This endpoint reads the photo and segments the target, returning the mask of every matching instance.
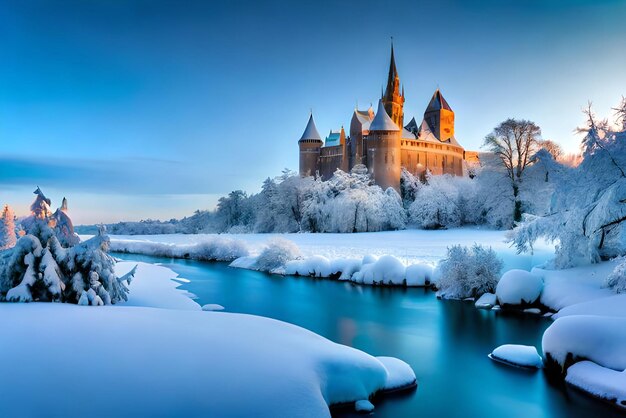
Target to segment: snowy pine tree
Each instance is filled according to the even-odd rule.
[[[17,240],[16,235],[15,221],[15,217],[13,212],[11,208],[7,205],[5,205],[2,212],[0,216],[0,250],[4,250],[14,247]]]

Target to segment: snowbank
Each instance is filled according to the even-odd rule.
[[[493,360],[516,366],[530,368],[540,368],[543,366],[543,362],[535,347],[522,345],[507,344],[498,347],[492,351],[492,353],[488,356]]]
[[[598,299],[597,299],[568,306],[562,309],[552,317],[555,319],[566,316],[581,315],[594,315],[603,316],[622,317],[626,318],[626,294],[620,294]]]
[[[118,241],[135,241],[182,245],[190,245],[218,239],[231,239],[245,244],[251,255],[258,255],[272,239],[277,237],[289,240],[296,244],[305,258],[315,255],[322,255],[330,260],[346,258],[360,258],[371,254],[379,257],[383,255],[394,255],[401,259],[405,265],[420,263],[433,265],[446,256],[448,246],[455,244],[470,246],[476,243],[493,248],[504,261],[504,270],[516,268],[528,270],[549,260],[554,257],[554,246],[539,242],[535,243],[533,254],[518,254],[506,241],[506,231],[486,229],[477,227],[464,227],[445,230],[423,230],[409,229],[405,230],[365,233],[348,233],[344,234],[326,233],[264,234],[180,234],[156,235],[111,235],[111,240],[114,247]]]
[[[425,286],[431,283],[433,279],[433,266],[426,264],[412,264],[406,268],[406,282],[407,286]]]
[[[496,295],[498,300],[501,305],[514,305],[531,304],[537,301],[541,294],[543,287],[543,280],[538,276],[523,270],[513,269],[503,274],[498,283],[496,289]]]
[[[614,293],[608,289],[604,288],[608,276],[613,270],[617,264],[614,260],[580,267],[560,270],[549,270],[538,268],[533,268],[530,272],[544,279],[544,288],[540,300],[543,305],[547,306],[555,311],[558,311],[567,306],[614,295]]]
[[[195,416],[200,411],[204,416],[237,417],[251,416],[272,418],[303,416],[329,417],[328,404],[362,401],[386,386],[389,373],[381,361],[358,350],[337,344],[302,328],[275,320],[249,315],[135,307],[109,306],[96,309],[62,304],[0,304],[0,327],[6,340],[13,343],[0,345],[0,356],[12,360],[4,365],[3,372],[12,378],[0,385],[1,396],[10,401],[0,403],[0,416],[38,416],[49,415],[73,417]],[[97,397],[78,395],[70,388],[92,388],[97,384]],[[109,399],[104,408],[95,399]],[[70,353],[72,362],[61,361]]]
[[[626,409],[626,371],[617,371],[600,366],[590,361],[582,361],[571,366],[568,370],[566,378],[566,382],[582,390],[602,399],[612,402],[621,407]]]
[[[359,271],[352,276],[352,281],[364,284],[375,284],[400,285],[405,284],[405,274],[406,268],[399,259],[393,256],[386,255],[379,258],[377,261],[363,265]]]
[[[240,240],[218,236],[214,236],[209,239],[193,244],[180,244],[157,242],[147,240],[129,239],[111,239],[110,251],[117,252],[150,255],[155,256],[173,258],[187,258],[205,261],[232,261],[240,257],[248,256],[249,252],[247,244]]]

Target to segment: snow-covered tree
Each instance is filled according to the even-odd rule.
[[[513,221],[517,222],[521,220],[522,211],[522,203],[519,197],[519,190],[525,169],[531,164],[531,158],[537,148],[538,139],[541,133],[540,129],[535,123],[525,120],[508,119],[495,127],[493,132],[485,137],[484,144],[487,148],[497,156],[502,164],[509,179],[514,199],[514,210],[512,214]]]
[[[97,305],[109,304],[127,300],[128,289],[127,285],[132,280],[135,270],[120,278],[115,275],[114,270],[115,261],[108,253],[109,241],[104,229],[91,239],[81,243],[76,242],[71,221],[65,213],[66,203],[54,215],[49,208],[50,202],[38,187],[35,201],[31,207],[32,214],[22,222],[25,234],[17,242],[13,248],[0,252],[0,299],[18,302],[43,301],[64,302]],[[59,216],[59,211],[63,212],[63,216]]]
[[[622,257],[618,265],[614,269],[611,274],[607,277],[606,286],[608,287],[617,293],[626,293],[626,257]]]
[[[458,245],[449,247],[447,255],[439,264],[437,268],[439,278],[436,284],[439,296],[446,298],[466,298],[471,297],[476,298],[487,292],[494,292],[499,279],[503,263],[492,249],[476,244],[470,248]]]
[[[589,107],[585,112],[587,120],[586,126],[580,130],[585,136],[582,141],[583,161],[576,167],[568,170],[559,182],[553,195],[549,214],[545,216],[527,216],[524,223],[514,230],[510,238],[520,251],[532,250],[533,243],[541,237],[557,242],[555,263],[555,267],[568,267],[626,254],[626,192],[626,131],[615,130],[611,128],[607,121],[598,121]]]
[[[1,214],[0,215],[0,250],[11,248],[15,245],[17,239],[16,236],[15,220],[15,216],[11,208],[7,205],[5,205]]]

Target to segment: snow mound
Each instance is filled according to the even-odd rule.
[[[531,304],[539,300],[543,287],[543,280],[538,276],[524,270],[514,269],[506,272],[500,279],[496,288],[496,296],[501,305],[512,305]]]
[[[559,317],[544,333],[542,342],[544,357],[547,363],[554,362],[560,366],[563,371],[573,363],[580,359],[590,360],[601,366],[617,370],[626,370],[626,318],[585,315]]]
[[[73,305],[32,303],[28,304],[0,304],[0,327],[6,340],[13,343],[0,345],[0,356],[12,359],[4,365],[4,374],[19,377],[0,384],[3,397],[12,401],[0,403],[0,416],[42,416],[50,414],[52,404],[54,415],[66,417],[83,417],[87,410],[90,417],[177,416],[195,416],[200,410],[204,416],[274,418],[307,416],[330,417],[328,405],[366,400],[376,392],[385,388],[389,373],[379,360],[361,351],[335,343],[297,326],[258,316],[227,313],[210,315],[197,311],[118,306],[105,306],[95,310]],[[68,389],[68,381],[75,388],[92,387],[96,375],[98,383],[98,395],[105,399],[116,399],[104,408],[95,408],[92,396],[77,396]],[[72,363],[89,367],[71,367],[58,359],[67,357],[68,352],[72,357]],[[81,338],[67,338],[71,334]]]
[[[376,357],[384,366],[388,373],[384,389],[390,391],[410,387],[416,384],[416,375],[410,366],[405,362],[399,359],[392,357],[378,356],[380,357]]]
[[[493,308],[496,304],[497,302],[497,298],[495,294],[491,293],[484,293],[475,303],[476,308],[483,309],[489,309]]]
[[[431,283],[433,276],[433,266],[426,264],[412,264],[407,267],[405,272],[407,286],[425,286]]]
[[[284,270],[285,274],[292,275],[318,277],[328,277],[332,274],[331,263],[326,257],[317,255],[301,260],[293,260],[286,263]]]
[[[202,306],[202,310],[205,311],[221,311],[225,309],[222,305],[216,304],[206,304]]]
[[[566,316],[579,315],[594,315],[603,316],[622,317],[626,318],[626,293],[607,297],[568,306],[562,309],[552,317],[556,318],[554,319]]]
[[[358,283],[367,284],[379,284],[400,285],[405,284],[405,274],[406,268],[398,258],[390,255],[386,255],[381,257],[373,263],[369,263],[362,266],[361,270],[357,272],[353,275],[352,280]]]
[[[374,406],[369,400],[365,399],[363,400],[359,400],[355,402],[355,411],[364,413],[366,412],[370,412],[374,411],[375,407]]]
[[[623,408],[626,408],[626,371],[617,371],[600,366],[590,361],[582,361],[571,366],[568,370],[566,378],[566,382],[594,396],[610,401]]]
[[[531,368],[539,368],[543,367],[543,362],[541,357],[538,353],[536,348],[533,346],[507,344],[498,347],[492,351],[492,352],[489,356],[491,359],[515,366]]]

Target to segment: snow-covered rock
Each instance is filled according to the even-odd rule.
[[[497,302],[497,298],[495,294],[491,293],[484,293],[475,303],[476,308],[483,309],[489,309],[493,308],[496,304]]]
[[[413,264],[408,266],[405,273],[407,286],[425,286],[431,283],[433,275],[433,267],[428,264],[421,263],[419,264]]]
[[[380,356],[376,358],[385,366],[388,374],[384,388],[386,391],[390,391],[415,385],[417,381],[416,376],[412,368],[405,362],[399,359],[392,357]]]
[[[288,275],[293,275],[317,277],[329,277],[332,273],[330,261],[325,257],[317,255],[319,256],[314,256],[301,260],[293,260],[286,263],[284,271]]]
[[[500,279],[496,288],[496,295],[498,300],[501,305],[512,305],[531,304],[539,300],[543,287],[543,280],[538,276],[524,270],[513,269],[506,272]]]
[[[626,408],[626,371],[618,371],[607,368],[590,361],[581,361],[571,366],[567,371],[566,382],[594,396],[614,403],[622,408]]]
[[[547,363],[554,362],[553,366],[559,365],[562,371],[579,359],[591,360],[601,366],[617,370],[626,370],[626,318],[586,315],[575,315],[558,318],[545,332],[542,341],[543,353]]]
[[[401,285],[405,283],[405,274],[406,268],[398,258],[388,255],[386,255],[379,258],[376,262],[363,265],[360,271],[356,272],[351,279],[357,283],[370,284]]]
[[[355,402],[355,411],[364,413],[368,413],[374,411],[375,407],[374,406],[369,400],[365,399],[361,400],[359,400]]]
[[[497,347],[492,352],[489,356],[493,360],[516,366],[530,368],[541,368],[543,365],[543,361],[537,350],[534,346],[517,345],[511,344],[508,344]]]

